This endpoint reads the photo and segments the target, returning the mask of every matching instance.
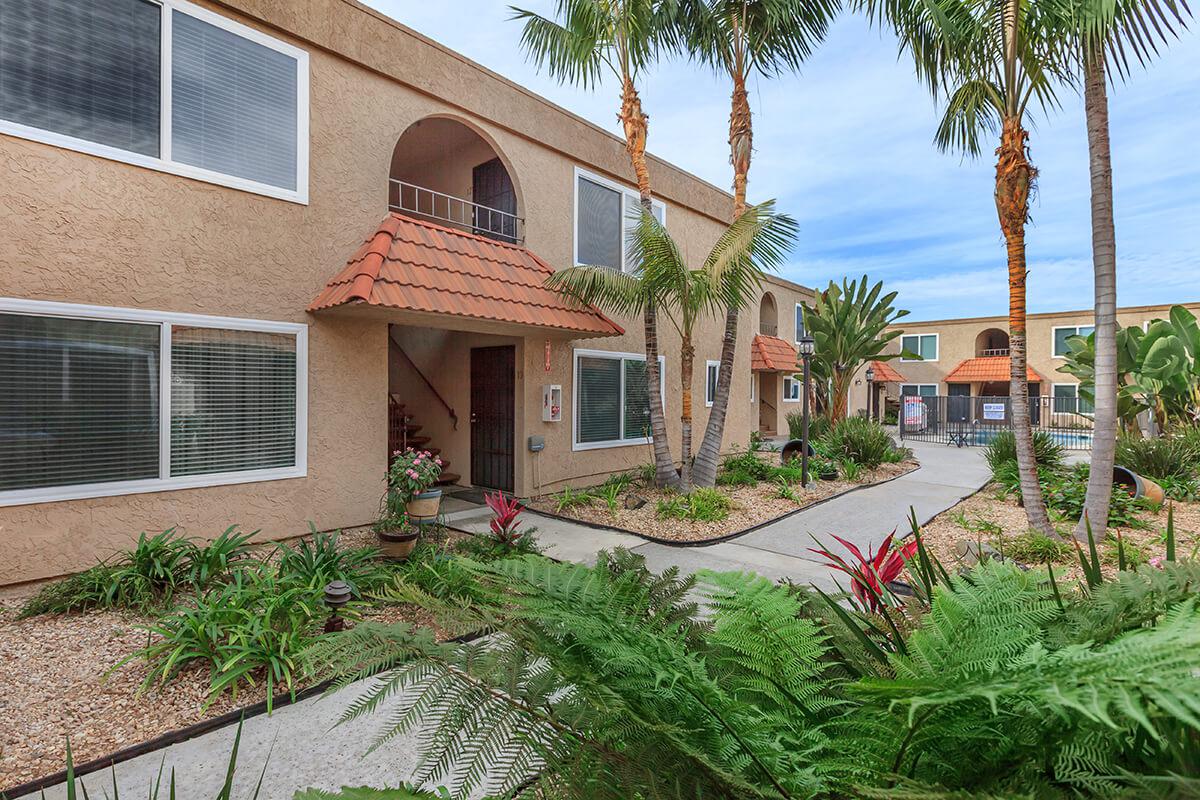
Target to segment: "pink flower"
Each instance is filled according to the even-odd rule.
[[[1161,556],[1152,557],[1148,562],[1151,567],[1159,569],[1162,569],[1162,565],[1165,559]]]

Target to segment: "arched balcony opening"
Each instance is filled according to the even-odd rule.
[[[990,328],[978,333],[975,342],[975,357],[1009,356],[1009,335],[1006,331],[996,328]]]
[[[389,172],[388,201],[390,210],[501,241],[520,244],[524,237],[523,221],[520,210],[519,191],[508,161],[493,143],[475,128],[457,119],[438,116],[418,120],[401,135],[393,151]]]
[[[778,310],[776,302],[773,296],[770,292],[764,292],[760,302],[759,319],[759,330],[760,334],[771,336],[777,336],[778,328]]]

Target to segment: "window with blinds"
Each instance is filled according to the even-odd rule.
[[[297,77],[296,59],[186,14],[174,13],[172,25],[172,153],[176,161],[281,188],[295,189],[297,184]]]
[[[585,354],[576,352],[575,405],[575,446],[581,448],[644,443],[651,435],[645,359],[636,355],[593,352]],[[662,380],[662,371],[660,362],[660,387]]]
[[[296,455],[296,338],[283,334],[176,326],[171,329],[171,476],[220,473],[294,466]]]
[[[305,475],[306,420],[303,405],[306,364],[306,328],[302,324],[249,322],[251,329],[207,326],[203,317],[104,309],[77,314],[66,304],[0,300],[0,506]],[[47,308],[44,314],[10,310],[32,306]]]
[[[307,200],[307,53],[183,0],[0,0],[0,132],[242,189],[300,201]]]
[[[602,266],[633,271],[631,236],[640,219],[641,211],[640,199],[637,192],[577,169],[576,180],[575,230],[575,264],[594,266]],[[665,223],[665,205],[655,200],[652,204],[652,214],[661,223]]]
[[[160,333],[157,325],[60,318],[0,313],[0,491],[157,478],[159,473],[159,419]]]
[[[75,0],[0,0],[0,118],[23,125],[155,157],[159,152],[160,7],[144,0],[110,0],[100,3]]]

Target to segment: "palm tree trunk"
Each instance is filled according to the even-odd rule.
[[[1007,245],[1010,305],[1009,315],[1011,376],[1010,395],[1013,428],[1022,497],[1030,528],[1048,535],[1054,535],[1045,506],[1037,473],[1033,445],[1027,375],[1026,282],[1025,226],[1028,218],[1028,201],[1037,172],[1028,161],[1026,143],[1028,136],[1017,117],[1008,117],[1004,120],[1001,141],[997,154],[995,200],[1000,223]]]
[[[645,305],[644,320],[647,388],[653,446],[656,470],[656,486],[678,486],[679,476],[670,453],[662,397],[658,353],[656,304],[651,300]],[[647,213],[652,213],[652,198],[650,180],[645,154],[648,125],[636,87],[630,76],[625,76],[622,87],[621,110],[619,116],[625,135],[626,149],[635,173],[641,204]]]
[[[693,477],[698,486],[714,487],[723,437],[736,351],[739,309],[731,306],[727,311],[717,385],[703,440],[697,455]],[[746,210],[746,191],[752,152],[752,114],[743,75],[735,70],[733,76],[729,136],[731,158],[734,174],[733,186],[734,192],[733,218],[736,222]]]
[[[1116,252],[1111,159],[1104,55],[1094,52],[1085,67],[1084,93],[1090,163],[1092,236],[1095,304],[1094,423],[1091,467],[1084,507],[1084,516],[1075,529],[1076,539],[1086,539],[1088,522],[1097,541],[1105,536],[1112,491],[1112,471],[1114,464],[1117,427],[1116,276]]]
[[[691,490],[692,480],[691,454],[692,446],[692,406],[693,394],[692,385],[694,366],[694,347],[690,336],[684,336],[681,347],[681,368],[680,372],[681,388],[681,426],[682,438],[681,447],[682,453],[679,479],[682,490],[686,492]]]

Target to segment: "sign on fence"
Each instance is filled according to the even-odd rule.
[[[903,397],[904,402],[903,411],[905,428],[911,430],[924,430],[927,426],[928,409],[922,398],[918,396],[907,395]]]
[[[1005,419],[1005,403],[983,403],[983,419],[1001,421]]]

